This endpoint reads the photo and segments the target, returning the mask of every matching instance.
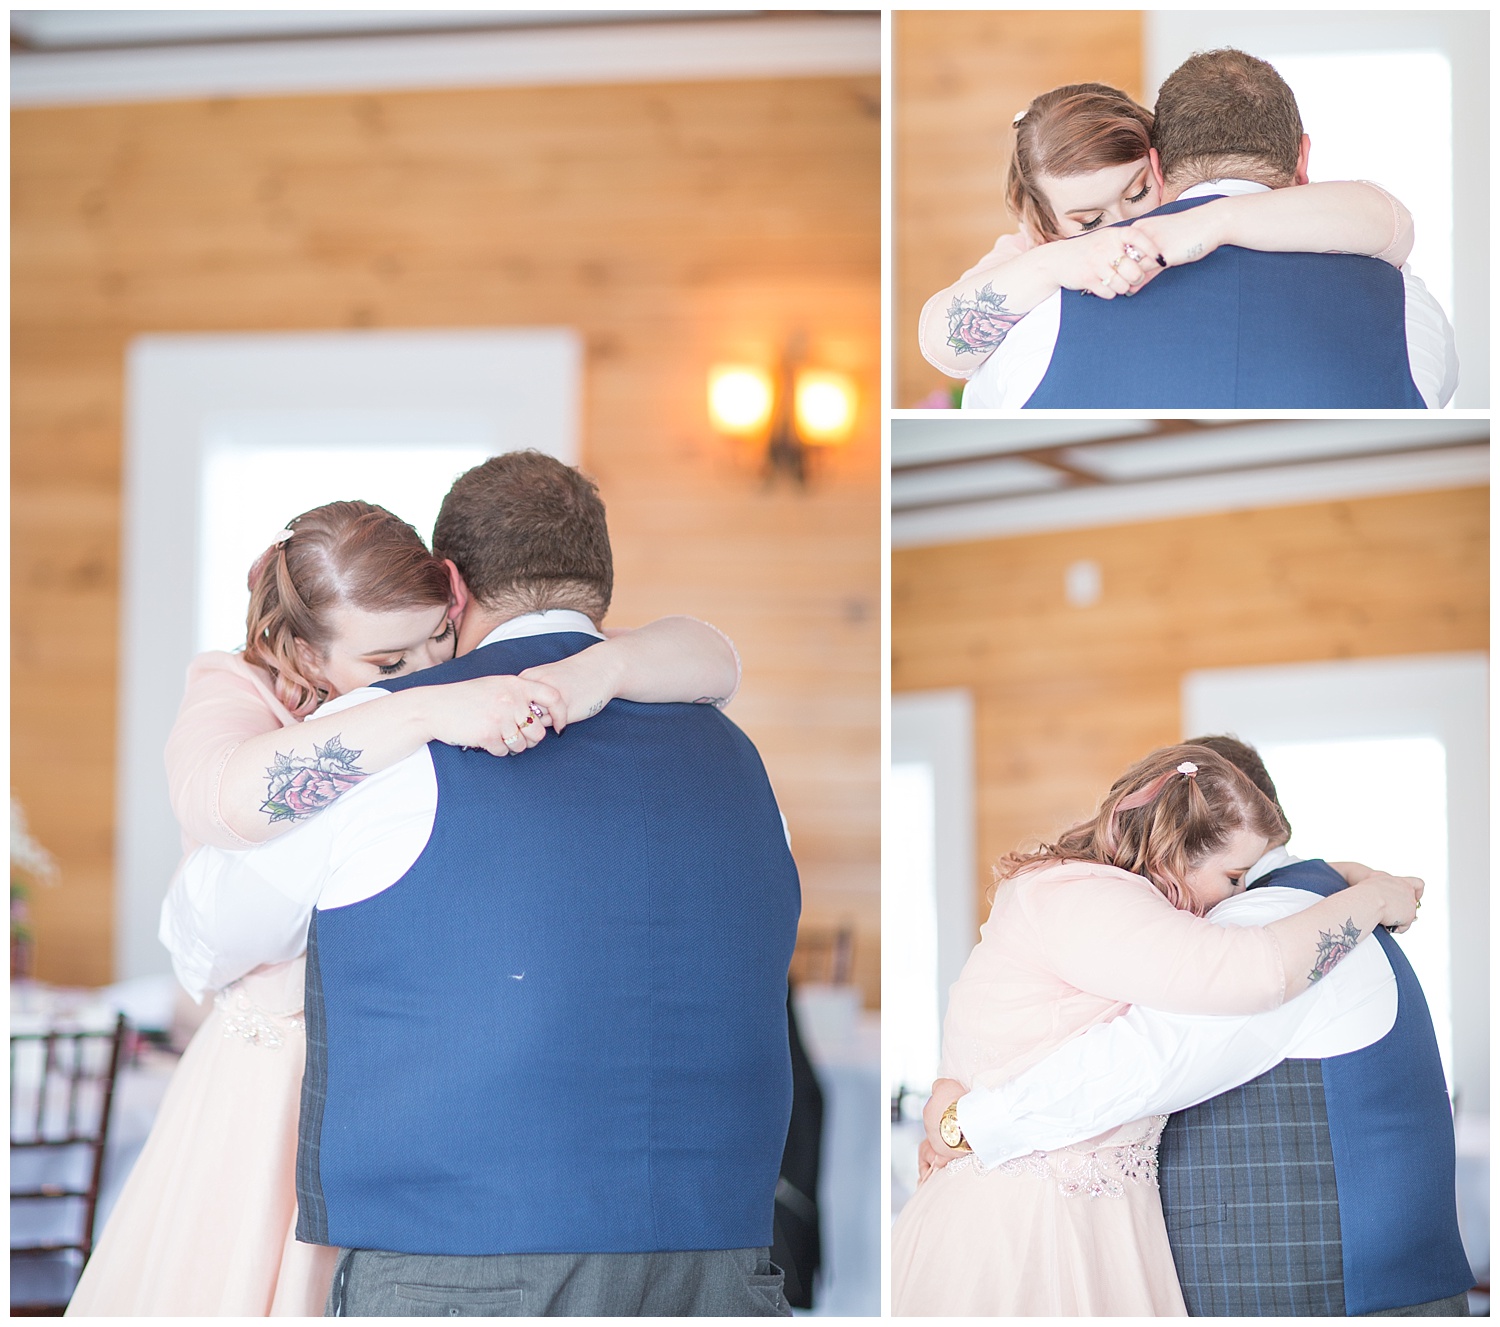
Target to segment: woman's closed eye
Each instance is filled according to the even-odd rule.
[[[1141,201],[1146,198],[1150,191],[1151,185],[1151,181],[1148,179],[1141,189],[1140,192],[1127,198],[1127,202],[1133,204]]]
[[[385,665],[377,665],[377,669],[380,674],[388,676],[396,674],[406,667],[406,660],[404,657],[391,664]]]
[[[1089,221],[1080,221],[1080,228],[1084,231],[1090,231],[1097,228],[1103,223],[1104,217],[1102,213]]]

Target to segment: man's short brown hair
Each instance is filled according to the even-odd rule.
[[[432,538],[435,555],[452,560],[479,605],[511,615],[554,608],[572,608],[583,612],[597,624],[605,617],[612,595],[613,567],[604,507],[593,480],[553,457],[534,450],[499,455],[468,471],[454,483],[442,505]]]
[[[1279,188],[1294,184],[1304,127],[1292,90],[1270,64],[1238,50],[1227,48],[1193,54],[1163,82],[1156,104],[1153,136],[1169,195],[1200,181],[1224,178],[1247,178]]]
[[[1206,747],[1234,764],[1280,811],[1290,837],[1290,825],[1279,799],[1276,788],[1256,748],[1231,735],[1222,734],[1191,738],[1187,744]]]

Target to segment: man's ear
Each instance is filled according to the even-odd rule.
[[[451,599],[448,616],[458,627],[462,625],[463,618],[471,597],[464,579],[452,559],[442,559],[448,571]]]
[[[1305,133],[1301,139],[1296,170],[1295,181],[1296,185],[1304,185],[1309,183],[1308,166],[1310,151],[1310,137]]]
[[[1157,188],[1158,198],[1164,203],[1168,201],[1165,196],[1164,176],[1162,170],[1158,151],[1153,147],[1148,150],[1149,167]]]

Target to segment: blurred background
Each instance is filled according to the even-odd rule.
[[[887,807],[886,933],[904,938],[886,957],[884,1025],[893,1116],[893,1205],[911,1193],[921,1107],[936,1068],[945,998],[986,917],[991,862],[1091,815],[1116,775],[1154,748],[1207,732],[1231,732],[1261,748],[1295,828],[1290,850],[1302,856],[1361,861],[1427,879],[1434,912],[1402,939],[1432,1006],[1458,1125],[1461,1223],[1475,1273],[1487,1287],[1489,1170],[1488,421],[948,420],[892,421],[892,771]]]
[[[337,496],[382,501],[426,534],[454,475],[493,452],[535,445],[576,463],[600,482],[614,536],[617,588],[610,626],[693,613],[730,633],[744,660],[744,684],[729,713],[760,748],[788,822],[805,894],[796,973],[807,991],[804,1036],[828,1098],[824,1146],[870,1176],[878,1126],[880,615],[880,17],[870,13],[445,11],[42,11],[12,13],[12,718],[13,966],[32,978],[28,1019],[46,1021],[38,990],[109,990],[107,1003],[171,1040],[155,914],[179,852],[160,756],[192,654],[241,645],[247,564],[292,514]],[[878,1187],[825,1231],[824,1311],[877,1311]]]
[[[1150,109],[1162,80],[1192,52],[1232,45],[1271,62],[1294,90],[1310,141],[1312,180],[1371,179],[1392,190],[1412,211],[1417,239],[1409,264],[1444,308],[1455,329],[1462,372],[1453,408],[1488,407],[1489,321],[1489,14],[1485,11],[1019,11],[899,12],[893,15],[894,407],[945,406],[954,383],[923,360],[914,333],[922,304],[985,255],[997,236],[1019,228],[1005,206],[1003,184],[1013,143],[1012,118],[1042,92],[1067,83],[1098,81],[1120,88]]]

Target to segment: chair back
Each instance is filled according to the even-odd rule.
[[[13,1033],[10,1040],[11,1126],[11,1315],[62,1314],[91,1251],[111,1106],[127,1024],[121,1013],[110,1028],[53,1030]]]

